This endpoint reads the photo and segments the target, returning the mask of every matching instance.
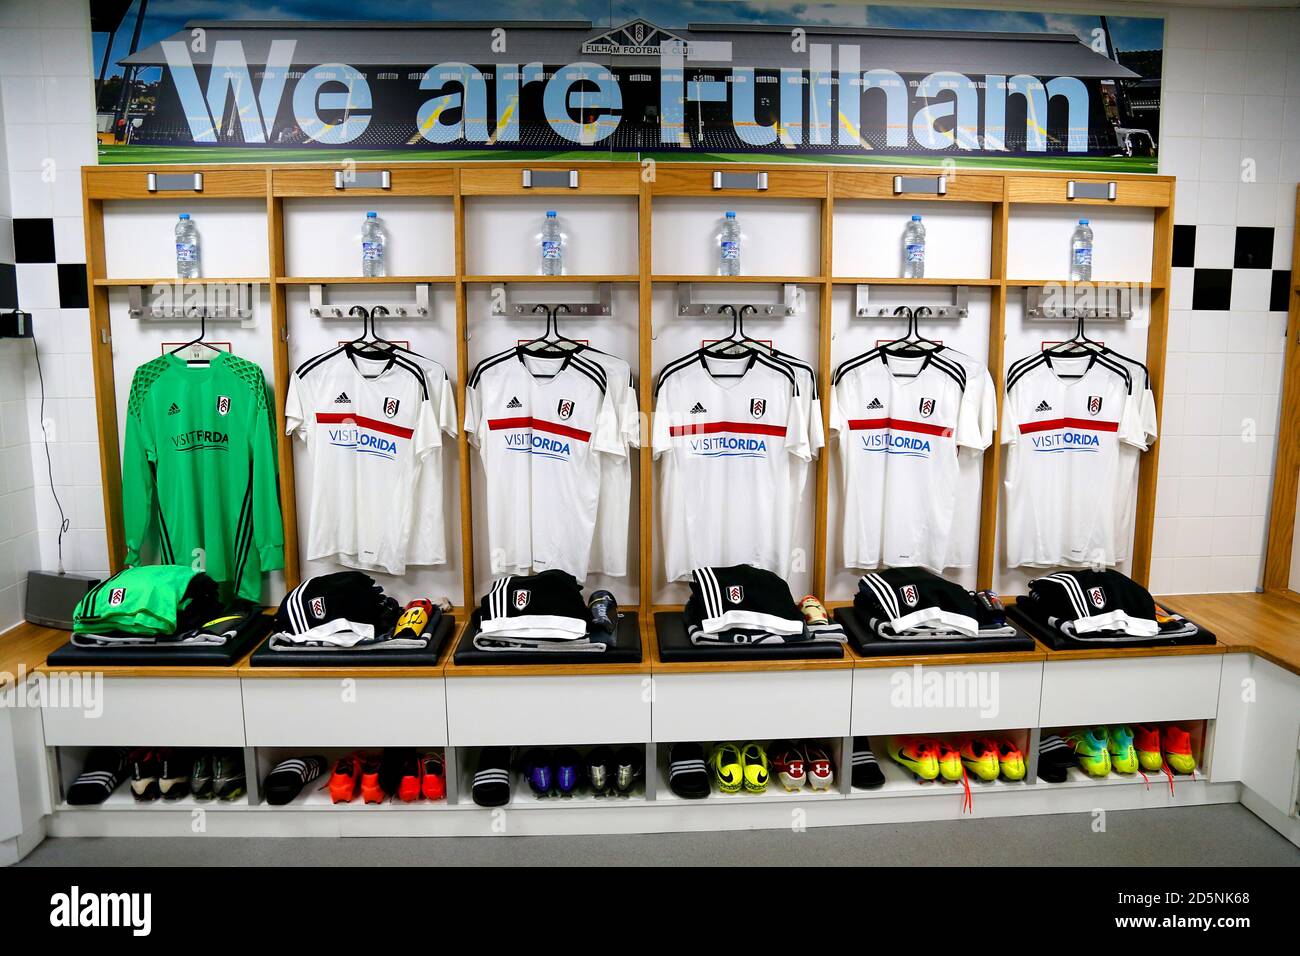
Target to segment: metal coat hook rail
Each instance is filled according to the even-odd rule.
[[[579,301],[567,298],[561,299],[513,298],[509,283],[500,282],[491,284],[491,314],[495,316],[519,316],[533,313],[539,306],[549,311],[562,308],[575,317],[612,315],[612,287],[610,283],[596,283],[596,300]]]
[[[781,283],[781,296],[779,301],[745,301],[732,298],[725,302],[713,302],[697,301],[695,283],[678,283],[677,288],[677,304],[676,315],[681,316],[709,316],[718,313],[722,306],[730,305],[738,309],[750,306],[758,316],[793,316],[803,311],[804,297],[797,283]],[[706,280],[699,284],[707,284]]]
[[[1131,320],[1134,314],[1131,288],[1124,286],[1095,286],[1089,283],[1074,285],[1061,283],[1059,287],[1025,286],[1025,314],[1028,318],[1052,320]]]
[[[914,309],[926,308],[929,314],[937,318],[966,318],[969,314],[969,287],[960,285],[952,287],[952,294],[950,302],[937,305],[913,306]],[[854,315],[858,317],[885,316],[896,314],[891,307],[880,306],[873,309],[870,303],[870,286],[866,284],[857,284],[855,289]]]
[[[253,311],[252,307],[253,283],[189,284],[179,278],[175,283],[127,286],[128,316],[137,319],[178,319],[231,320],[240,321],[243,327],[250,328],[253,324]],[[151,301],[145,302],[145,289],[151,290]],[[193,301],[197,297],[202,299],[201,303]]]
[[[429,283],[414,283],[415,298],[413,303],[401,303],[391,307],[392,314],[401,317],[413,317],[424,318],[430,314],[430,305],[431,287]],[[329,304],[326,300],[326,284],[310,284],[309,289],[310,301],[309,312],[313,317],[342,318],[345,314],[346,305]]]

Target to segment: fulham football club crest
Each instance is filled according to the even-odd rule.
[[[390,396],[385,398],[383,406],[384,415],[388,418],[393,418],[397,414],[400,404],[399,399]]]
[[[919,592],[915,585],[909,584],[901,588],[901,595],[905,603],[910,607],[915,607],[919,600]]]
[[[557,414],[561,420],[567,420],[572,416],[574,409],[574,401],[567,399],[561,399],[558,404],[557,409]]]
[[[223,395],[218,395],[216,402],[216,411],[222,416],[226,416],[230,409],[231,400],[229,396]]]
[[[766,408],[766,400],[759,398],[752,398],[750,408],[752,417],[756,418],[760,418],[764,415]]]
[[[1101,396],[1093,395],[1088,397],[1087,408],[1090,414],[1094,416],[1098,415],[1102,408],[1103,400]]]
[[[739,585],[732,585],[727,588],[727,598],[730,603],[739,604],[743,601],[743,587]]]
[[[119,587],[111,589],[108,604],[113,607],[120,606],[124,601],[126,589]]]
[[[323,597],[317,597],[311,598],[310,605],[310,610],[313,617],[322,620],[325,618],[325,603]]]
[[[1106,600],[1104,590],[1100,587],[1092,587],[1088,592],[1090,601],[1096,608],[1101,609],[1105,607]]]
[[[926,397],[922,397],[919,402],[918,411],[922,418],[927,418],[931,416],[935,408],[935,399]]]
[[[528,606],[530,599],[530,590],[524,589],[514,591],[513,604],[516,611],[522,611]]]

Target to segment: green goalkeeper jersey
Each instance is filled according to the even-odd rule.
[[[271,408],[261,367],[247,360],[221,351],[207,366],[191,366],[172,353],[139,366],[134,375],[128,404],[123,471],[124,521],[128,565],[140,564],[144,554],[166,564],[184,564],[206,572],[228,592],[255,602],[261,597],[261,572],[283,567],[283,537]]]

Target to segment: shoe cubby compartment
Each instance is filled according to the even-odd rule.
[[[614,793],[603,796],[596,796],[586,779],[585,760],[588,754],[602,744],[570,744],[580,754],[579,769],[580,784],[572,794],[564,797],[556,793],[541,798],[533,792],[529,784],[526,766],[527,755],[534,750],[542,751],[553,762],[557,746],[532,744],[509,747],[510,801],[502,807],[480,807],[474,802],[473,781],[479,769],[483,747],[457,748],[455,757],[458,806],[486,810],[511,808],[516,809],[564,809],[613,808],[636,805],[663,798],[662,791],[656,795],[647,775],[654,767],[654,746],[646,743],[625,742],[604,744],[615,754],[624,746],[636,748],[641,756],[643,772],[627,797]]]
[[[1217,713],[1223,654],[1211,653],[1186,654],[1170,653],[1089,660],[1086,652],[1066,652],[1050,654],[1043,667],[1040,726],[1076,726],[1118,723],[1177,721],[1215,718]]]
[[[1131,773],[1121,773],[1113,768],[1105,775],[1093,775],[1083,769],[1076,758],[1067,772],[1067,778],[1064,782],[1054,783],[1038,777],[1035,782],[1040,786],[1053,788],[1103,786],[1144,785],[1147,790],[1168,794],[1176,800],[1178,786],[1206,782],[1211,778],[1208,769],[1212,753],[1214,721],[1202,720],[1174,721],[1127,721],[1117,720],[1107,724],[1077,725],[1045,727],[1041,729],[1040,738],[1056,735],[1064,739],[1077,732],[1099,727],[1108,730],[1111,725],[1124,725],[1136,730],[1137,723],[1145,723],[1159,727],[1162,737],[1169,726],[1176,726],[1188,732],[1196,765],[1195,774],[1172,773],[1172,791],[1169,778],[1163,770],[1141,770]]]
[[[226,812],[246,810],[253,800],[253,781],[249,769],[249,752],[240,747],[176,747],[182,758],[219,752],[238,753],[243,757],[246,782],[244,793],[230,800],[213,798],[200,800],[189,793],[177,799],[168,800],[162,797],[146,801],[137,800],[133,794],[130,762],[123,780],[103,802],[75,805],[67,803],[68,790],[85,768],[94,746],[58,746],[49,748],[51,783],[51,803],[57,812],[89,813],[111,811],[164,812],[185,812],[187,820],[195,810]],[[138,742],[133,745],[121,745],[129,752],[139,746]],[[149,744],[150,749],[159,749],[159,745]]]
[[[243,747],[245,742],[243,707],[239,680],[232,677],[210,678],[159,679],[154,677],[108,677],[99,672],[52,672],[44,675],[51,690],[42,710],[46,746],[132,746],[148,740],[151,746],[199,747]]]
[[[651,709],[652,687],[649,673],[611,674],[566,674],[554,676],[492,676],[452,677],[449,673],[446,684],[449,741],[457,747],[514,746],[524,740],[538,746],[577,745],[651,740]],[[593,741],[593,724],[598,728],[600,739]],[[565,668],[566,672],[580,669],[581,665]]]
[[[680,665],[712,669],[696,673],[670,671],[654,674],[653,740],[659,741],[686,740],[753,740],[795,738],[836,738],[848,735],[853,693],[853,672],[850,662],[806,662],[799,669],[739,671],[730,665]]]
[[[408,748],[420,759],[430,751],[444,757],[446,795],[438,800],[419,799],[409,802],[401,800],[394,794],[387,794],[381,803],[366,803],[362,795],[359,779],[352,801],[334,803],[329,790],[331,775],[336,761],[353,753],[382,757],[385,748],[381,746],[359,747],[320,747],[298,746],[259,747],[251,750],[255,766],[249,768],[250,783],[256,772],[257,792],[253,803],[256,809],[268,811],[328,810],[361,811],[426,810],[444,808],[455,803],[454,790],[454,769],[448,762],[450,756],[443,745],[425,744]],[[264,787],[266,778],[282,760],[313,755],[325,757],[324,768],[320,776],[306,784],[298,795],[287,804],[273,805],[266,801]]]
[[[853,678],[852,734],[872,736],[887,734],[990,733],[1038,725],[1043,664],[1039,661],[984,664],[915,664],[905,667],[857,666]]]
[[[444,746],[447,742],[447,704],[443,681],[419,677],[294,676],[290,677],[250,677],[239,682],[243,688],[243,717],[249,746],[301,748],[324,745],[349,748],[397,746]]]
[[[874,734],[867,737],[868,744],[877,761],[885,783],[875,788],[849,787],[850,797],[948,796],[959,800],[963,798],[964,787],[961,780],[949,781],[940,776],[933,780],[923,780],[890,756],[890,743],[921,739],[945,741],[958,749],[973,736],[987,737],[996,742],[1009,739],[1019,749],[1026,767],[1023,780],[1010,780],[1000,774],[996,779],[984,781],[967,769],[966,776],[976,807],[980,793],[1021,791],[1031,783],[1033,770],[1033,730],[1026,727],[993,731],[956,731],[903,734]]]
[[[829,754],[834,774],[831,786],[826,789],[814,789],[807,783],[799,790],[787,791],[779,779],[774,763],[777,751],[774,746],[789,738],[768,739],[748,737],[741,739],[698,742],[704,753],[705,771],[709,778],[710,792],[706,798],[694,799],[681,797],[672,790],[669,781],[669,758],[672,744],[657,743],[656,790],[655,801],[687,806],[715,803],[720,800],[742,804],[748,803],[836,799],[841,798],[846,791],[845,762],[845,738],[794,738],[794,744],[815,744]],[[718,744],[729,743],[741,748],[748,742],[760,743],[769,759],[769,782],[764,792],[751,792],[742,787],[739,791],[730,793],[723,791],[713,770],[712,755]]]

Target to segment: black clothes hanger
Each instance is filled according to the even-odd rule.
[[[534,308],[533,313],[545,312],[546,316],[546,325],[542,335],[521,344],[519,348],[531,355],[542,357],[554,357],[563,356],[582,348],[582,344],[566,337],[560,333],[558,325],[558,315],[562,309],[566,314],[571,311],[567,305],[562,304],[552,308],[539,304]]]
[[[199,323],[199,331],[196,338],[179,346],[172,350],[170,354],[175,355],[193,346],[200,345],[214,352],[221,353],[223,350],[205,341],[206,329],[206,311],[202,309],[198,309]]]

